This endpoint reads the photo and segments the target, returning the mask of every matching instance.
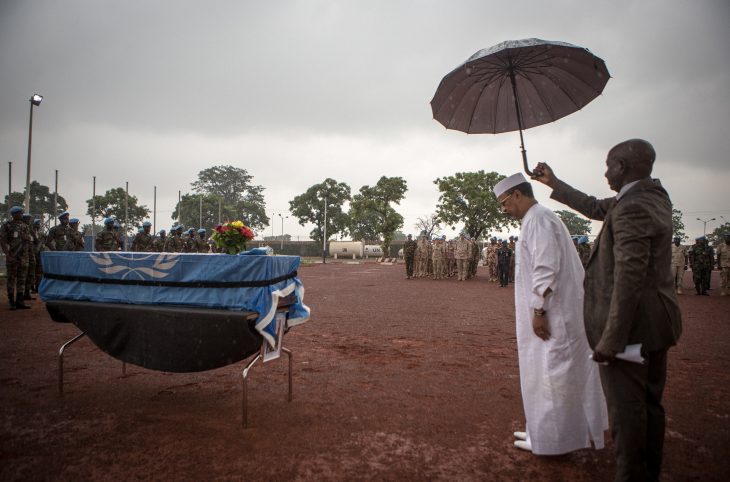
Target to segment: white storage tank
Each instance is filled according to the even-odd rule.
[[[363,258],[364,254],[364,243],[360,241],[331,241],[329,244],[329,253],[334,259],[343,258],[350,258],[354,259],[359,258]]]
[[[364,250],[364,255],[366,258],[370,257],[374,257],[378,258],[383,257],[383,253],[382,248],[380,245],[365,245]]]

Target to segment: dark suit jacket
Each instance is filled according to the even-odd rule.
[[[628,344],[642,343],[644,351],[652,351],[668,348],[676,343],[681,333],[681,317],[671,275],[672,203],[659,181],[646,178],[633,185],[618,201],[614,198],[598,200],[579,191],[560,181],[552,193],[552,198],[573,208],[589,218],[604,221],[603,226],[595,242],[586,267],[584,286],[584,318],[587,336],[591,348],[606,351],[622,352]]]

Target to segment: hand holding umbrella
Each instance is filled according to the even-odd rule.
[[[470,133],[501,133],[519,130],[524,169],[529,175],[533,175],[528,166],[522,130],[554,121],[581,109],[601,93],[610,77],[604,62],[586,49],[568,43],[545,41],[537,38],[504,42],[478,52],[443,78],[431,102],[434,118],[447,128]]]

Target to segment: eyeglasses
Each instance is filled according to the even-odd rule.
[[[511,193],[506,197],[500,201],[499,202],[504,209],[506,201],[514,194],[514,193],[515,192]]]

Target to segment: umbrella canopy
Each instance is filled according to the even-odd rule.
[[[487,49],[480,50],[443,78],[431,102],[433,117],[447,128],[470,133],[491,133],[495,134],[512,131],[525,129],[554,121],[581,109],[601,93],[610,77],[604,61],[586,49],[564,42],[547,41],[533,38],[529,39],[503,42]],[[523,143],[523,159],[527,162]]]

